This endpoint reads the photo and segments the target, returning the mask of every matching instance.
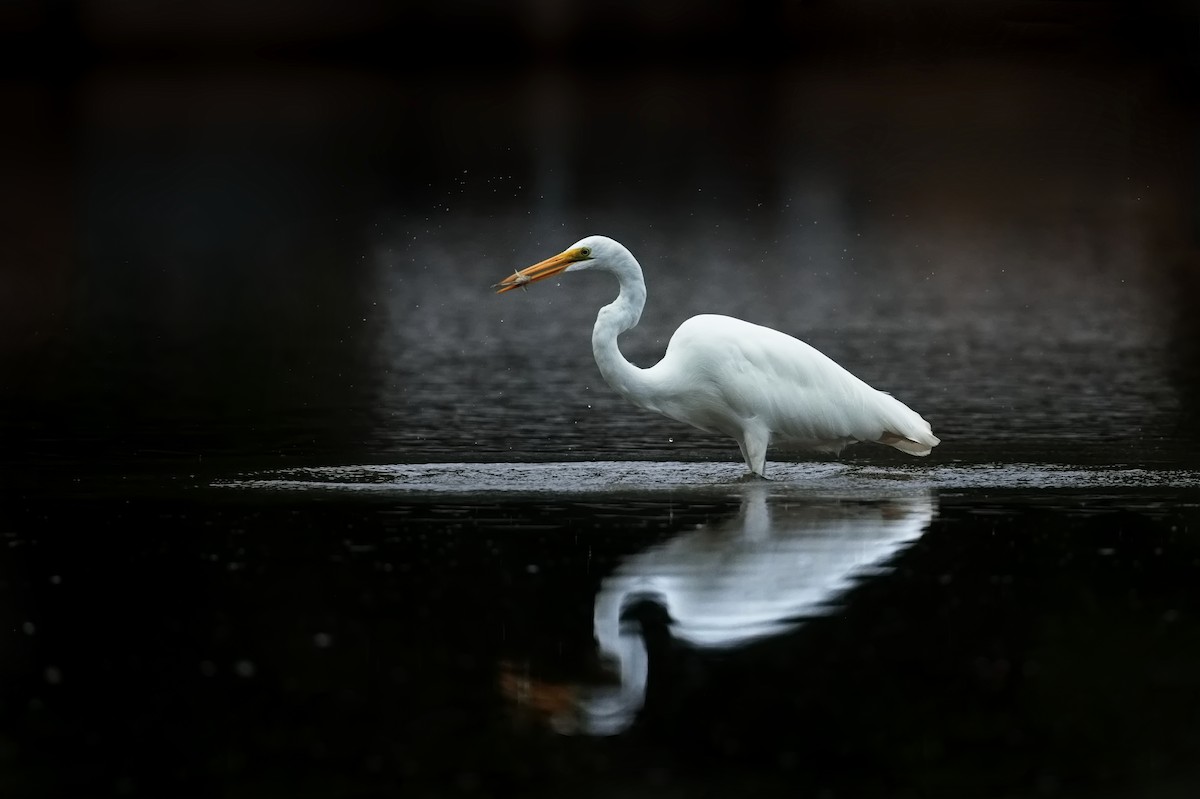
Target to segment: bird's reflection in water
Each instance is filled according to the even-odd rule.
[[[889,560],[921,535],[935,515],[935,502],[930,492],[808,499],[769,497],[769,486],[747,486],[737,517],[686,533],[627,558],[601,585],[594,605],[594,631],[600,658],[615,674],[604,684],[561,685],[528,678],[509,665],[501,672],[501,689],[510,700],[548,722],[555,730],[570,734],[614,735],[628,728],[643,705],[650,662],[641,627],[627,611],[650,601],[666,612],[670,637],[698,649],[731,649],[794,629],[807,618],[822,614],[834,598],[865,576],[879,573]]]

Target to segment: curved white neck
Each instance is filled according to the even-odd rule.
[[[646,407],[646,393],[649,387],[646,371],[630,363],[621,353],[618,344],[618,336],[637,325],[646,301],[646,289],[640,266],[632,255],[628,255],[627,260],[614,264],[610,270],[618,277],[621,291],[615,301],[599,310],[593,330],[592,341],[594,356],[603,377],[613,388],[636,404]]]

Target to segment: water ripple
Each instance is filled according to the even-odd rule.
[[[588,461],[549,463],[451,463],[331,466],[261,472],[215,483],[219,486],[252,490],[380,492],[402,494],[529,494],[654,492],[734,486],[740,484],[745,468],[739,463],[702,463],[623,461]],[[775,464],[770,465],[772,478],[767,484],[776,490],[877,491],[881,489],[1059,489],[1200,488],[1200,471],[1131,468],[1093,468],[1040,464],[986,464],[931,466],[868,466],[833,463]]]

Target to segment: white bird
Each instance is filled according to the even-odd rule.
[[[764,478],[767,449],[774,442],[800,449],[836,453],[848,444],[859,441],[883,443],[917,456],[925,456],[940,442],[925,419],[889,394],[876,390],[809,345],[785,333],[727,316],[706,314],[687,319],[672,336],[662,361],[646,369],[627,361],[619,350],[618,335],[638,325],[647,295],[641,266],[626,247],[606,236],[588,236],[559,254],[513,274],[493,286],[499,294],[564,272],[603,271],[616,275],[620,288],[617,300],[599,310],[591,337],[595,359],[606,382],[632,403],[706,431],[734,437],[751,474]]]

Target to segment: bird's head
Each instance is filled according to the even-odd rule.
[[[623,256],[630,257],[627,249],[613,239],[598,235],[583,238],[559,254],[512,274],[492,286],[500,294],[553,276],[565,272],[574,272],[596,268],[609,268]]]

